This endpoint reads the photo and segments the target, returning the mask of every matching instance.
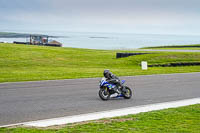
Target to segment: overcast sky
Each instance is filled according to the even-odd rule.
[[[0,0],[0,31],[57,31],[92,32],[119,32],[155,34],[193,34],[200,35],[200,0]]]

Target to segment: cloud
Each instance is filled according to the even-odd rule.
[[[173,29],[170,32],[184,28],[188,31],[190,30],[189,26],[191,25],[195,26],[199,28],[200,16],[200,7],[199,9],[200,1],[198,0],[192,0],[188,1],[178,0],[169,0],[165,1],[161,0],[0,0],[0,12],[1,20],[0,25],[9,27],[13,27],[18,26],[26,28],[30,28],[30,26],[37,25],[35,28],[51,27],[55,28],[75,30],[80,29],[97,31],[106,30],[111,31],[115,31],[118,26],[119,31],[125,31],[130,32],[134,30],[138,32],[142,31],[147,32],[153,29],[156,29],[156,31],[168,31],[169,29]],[[195,28],[191,28],[191,32],[195,30]]]

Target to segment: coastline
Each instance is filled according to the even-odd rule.
[[[56,40],[62,43],[64,48],[65,47],[83,48],[94,49],[119,50],[117,49],[124,50],[132,50],[144,47],[156,46],[177,45],[198,44],[200,43],[200,39],[199,36],[187,35],[168,35],[150,34],[146,34],[116,33],[101,33],[75,32],[71,32],[57,31],[55,32],[38,32],[38,34],[42,34],[47,35],[54,37],[57,37]],[[26,41],[26,38],[1,38],[0,36],[0,42],[7,42],[12,43],[13,41],[17,41],[21,42]],[[36,33],[34,32],[28,32],[31,33]]]

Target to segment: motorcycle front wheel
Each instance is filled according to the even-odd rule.
[[[130,99],[132,96],[132,91],[129,87],[125,86],[125,87],[122,93],[123,93],[125,99]]]
[[[104,101],[109,99],[110,95],[108,89],[106,88],[101,88],[99,91],[99,96],[103,101],[104,99]]]

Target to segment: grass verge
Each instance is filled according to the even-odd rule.
[[[61,48],[55,47],[33,46],[27,45],[5,44],[0,44],[0,82],[32,81],[39,80],[69,79],[81,78],[98,77],[102,77],[102,73],[104,69],[109,69],[115,74],[119,76],[128,76],[141,75],[156,74],[177,73],[200,72],[200,66],[170,67],[158,67],[150,68],[146,71],[142,70],[140,65],[141,61],[148,61],[148,64],[160,64],[182,62],[200,62],[200,53],[168,52],[150,52],[153,54],[140,55],[123,58],[116,59],[116,52],[135,52],[133,51],[127,51],[105,50],[80,49],[74,48]]]
[[[200,50],[200,44],[194,44],[192,45],[173,45],[169,46],[171,45],[167,46],[161,46],[149,47],[145,47],[141,49],[161,49],[176,50],[181,50],[179,49],[184,50]]]
[[[187,106],[183,107],[167,109],[158,111],[154,111],[150,112],[142,113],[135,115],[131,115],[109,119],[105,119],[94,121],[85,122],[81,123],[71,124],[68,125],[63,128],[55,128],[57,127],[47,129],[27,128],[20,128],[22,127],[14,128],[0,128],[0,133],[96,133],[94,132],[111,133],[115,132],[118,133],[129,133],[127,132],[142,133],[147,132],[156,133],[160,132],[165,133],[170,133],[174,132],[179,133],[199,133],[200,131],[200,104],[196,104],[196,105]]]

